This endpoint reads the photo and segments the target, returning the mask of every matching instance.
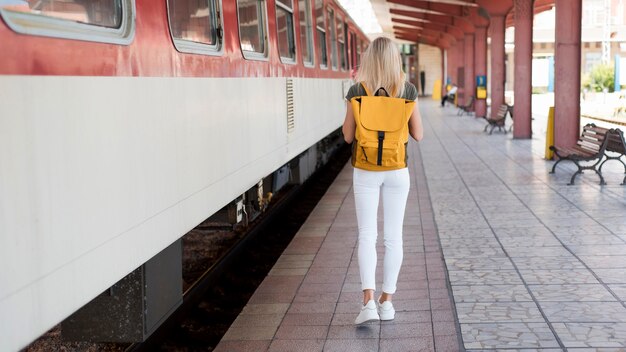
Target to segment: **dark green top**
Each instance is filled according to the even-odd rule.
[[[411,82],[405,81],[405,89],[402,98],[404,99],[413,101],[417,99],[418,93],[416,88]],[[356,96],[363,96],[367,94],[360,83],[358,83],[351,86],[346,96],[346,100],[350,101],[350,99]]]

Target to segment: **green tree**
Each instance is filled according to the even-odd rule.
[[[598,64],[593,67],[589,73],[583,76],[581,81],[583,88],[586,88],[592,91],[602,92],[606,87],[610,93],[614,91],[614,69],[612,65],[602,64]]]

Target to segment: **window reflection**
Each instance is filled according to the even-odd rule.
[[[295,60],[295,47],[293,19],[293,13],[284,7],[279,5],[277,1],[276,12],[276,16],[279,53],[281,57]]]
[[[218,40],[217,29],[219,25],[218,8],[215,0],[168,0],[168,8],[171,28],[173,37],[179,39],[212,45],[216,45]]]
[[[264,35],[265,21],[263,11],[264,2],[260,0],[239,0],[238,5],[239,23],[241,44],[242,50],[251,52],[264,53],[265,51],[265,33]]]
[[[330,31],[330,36],[331,56],[333,70],[337,68],[337,38],[336,33],[335,20],[334,11],[329,8],[328,11],[329,19],[328,17],[329,22],[328,24]]]
[[[301,41],[302,58],[305,63],[313,63],[313,51],[312,36],[313,36],[311,12],[312,12],[310,0],[299,0],[299,13]]]
[[[315,0],[316,31],[317,33],[319,50],[318,54],[320,58],[320,67],[324,68],[328,66],[328,59],[326,41],[326,29],[324,19],[324,13],[323,0]]]
[[[19,12],[71,21],[88,24],[112,28],[120,28],[122,21],[122,0],[6,0],[0,2],[0,8],[15,12]]]

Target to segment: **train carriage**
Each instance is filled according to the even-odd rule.
[[[339,128],[343,120],[345,94],[367,39],[338,3],[330,0],[137,0],[5,0],[0,2],[0,200],[0,351],[20,349],[155,256],[195,226],[310,149]]]

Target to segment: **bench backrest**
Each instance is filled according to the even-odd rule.
[[[502,104],[499,108],[496,115],[498,120],[501,119],[505,119],[506,115],[507,114],[509,110],[508,105],[504,104]]]
[[[606,151],[615,152],[621,154],[626,154],[626,149],[623,132],[619,129],[615,129],[611,131],[613,132],[608,134],[608,139],[606,149]]]
[[[605,149],[608,142],[607,138],[607,134],[611,134],[607,128],[598,127],[593,124],[588,124],[583,127],[582,134],[577,143],[580,148],[594,154],[603,153]]]
[[[491,119],[487,120],[492,124],[496,124],[498,126],[504,126],[505,122],[506,115],[509,111],[509,109],[508,105],[504,104],[502,104],[498,109],[495,119]]]

